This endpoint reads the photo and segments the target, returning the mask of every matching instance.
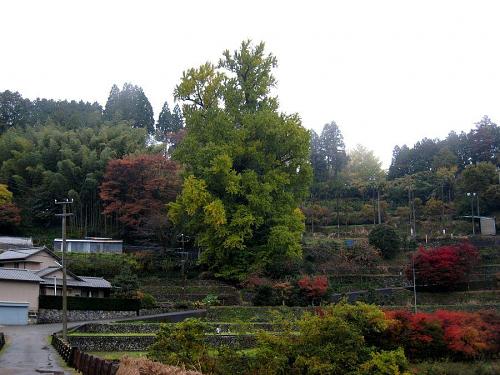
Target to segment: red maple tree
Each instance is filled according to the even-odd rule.
[[[100,197],[104,205],[104,215],[113,216],[123,225],[124,237],[140,237],[161,236],[168,224],[166,204],[174,200],[180,188],[180,183],[177,164],[161,155],[138,155],[112,160],[108,163],[102,184],[100,186]]]
[[[479,261],[479,253],[475,247],[466,241],[459,244],[426,249],[421,246],[413,258],[416,281],[416,285],[445,289],[451,289],[459,283],[466,281],[474,266]],[[408,280],[412,280],[413,276],[412,264],[410,263],[406,270],[406,275]]]
[[[323,297],[326,293],[328,289],[328,278],[323,275],[318,276],[310,277],[306,275],[299,279],[297,283],[299,287],[308,297],[312,299],[319,298]]]

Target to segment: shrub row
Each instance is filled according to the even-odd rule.
[[[389,346],[395,348],[403,346],[407,355],[411,358],[426,359],[433,358],[472,359],[490,357],[497,355],[500,349],[500,316],[493,312],[481,311],[476,313],[455,311],[439,310],[433,313],[421,313],[413,314],[407,311],[386,311],[386,316],[389,320],[389,325],[382,339],[387,340]]]
[[[112,311],[138,311],[141,307],[141,301],[137,299],[100,298],[74,297],[67,297],[68,305],[68,310],[90,310],[97,311],[95,310]],[[62,296],[57,296],[39,295],[39,308],[44,309],[51,309],[62,310]]]

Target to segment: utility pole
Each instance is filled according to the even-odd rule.
[[[469,193],[468,191],[467,196],[470,197],[471,197],[471,214],[472,230],[472,234],[475,235],[475,231],[474,214],[474,198],[476,195],[476,193]]]
[[[417,312],[417,299],[416,284],[415,267],[414,263],[415,259],[414,260],[415,256],[413,253],[412,258],[412,265],[413,281],[413,285],[414,303],[414,309],[415,315]]]
[[[378,224],[380,225],[382,221],[381,220],[380,200],[380,190],[378,185],[377,187],[377,201],[378,219]]]
[[[185,264],[186,260],[185,257],[187,254],[186,250],[185,252],[185,247],[186,237],[189,241],[189,237],[184,235],[182,232],[178,237],[180,240],[182,246],[181,259],[181,271],[183,283],[182,288],[183,299],[185,300],[186,279],[185,270]]]
[[[64,201],[59,201],[55,200],[55,204],[62,205],[62,214],[57,214],[55,215],[62,218],[62,270],[63,274],[62,297],[62,314],[63,336],[63,340],[67,342],[67,276],[65,255],[66,251],[66,218],[73,215],[71,213],[67,213],[67,205],[73,203],[73,199],[69,200],[67,199]]]

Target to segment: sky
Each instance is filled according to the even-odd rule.
[[[335,121],[341,129],[348,149],[361,144],[373,150],[387,169],[395,145],[413,144],[424,137],[443,138],[451,131],[469,130],[485,114],[498,124],[500,117],[500,2],[495,0],[411,1],[402,0],[300,1],[257,0],[247,1],[123,1],[42,1],[10,0],[0,2],[0,90],[18,91],[26,98],[71,99],[105,103],[112,85],[128,82],[141,86],[151,102],[157,117],[165,99],[173,108],[173,91],[184,70],[198,66],[207,61],[217,62],[223,51],[237,49],[242,40],[264,41],[268,50],[279,59],[275,73],[278,83],[276,90],[282,112],[299,113],[305,127],[320,132],[324,124]]]

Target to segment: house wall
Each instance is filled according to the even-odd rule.
[[[105,290],[101,289],[82,288],[74,287],[68,287],[67,291],[69,296],[91,297],[94,298],[102,298],[106,297]],[[54,287],[52,286],[45,285],[40,287],[40,294],[45,295],[54,296]],[[60,285],[57,285],[57,295],[60,296],[62,295],[62,289]],[[89,294],[90,291],[90,296]]]
[[[29,302],[29,311],[38,311],[38,299],[39,295],[40,287],[38,282],[22,282],[14,281],[0,280],[0,301],[23,302]]]
[[[32,262],[39,262],[38,264],[34,263],[30,264],[27,261],[26,268],[29,269],[34,270],[38,270],[46,268],[52,266],[57,266],[56,259],[54,259],[51,255],[44,251],[42,251],[30,257],[29,256],[29,261]],[[37,268],[32,268],[32,267],[36,267]]]

